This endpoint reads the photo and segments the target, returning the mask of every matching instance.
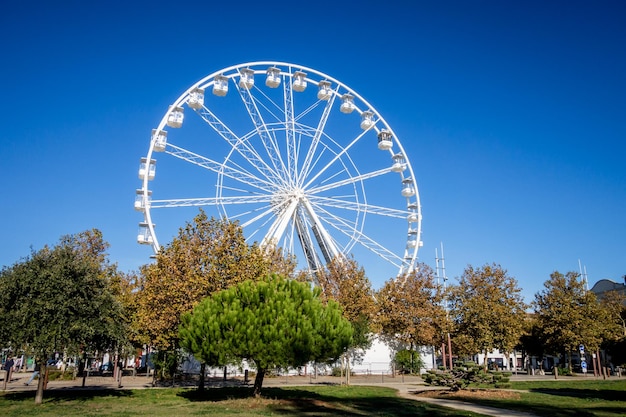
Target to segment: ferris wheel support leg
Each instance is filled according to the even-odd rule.
[[[303,202],[306,213],[310,220],[311,220],[312,228],[315,237],[326,261],[328,263],[340,254],[340,252],[334,242],[327,230],[322,225],[319,218],[315,212],[309,201],[305,199]]]

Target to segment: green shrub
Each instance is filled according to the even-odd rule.
[[[571,376],[572,374],[571,369],[570,371],[569,367],[565,366],[566,367],[557,367],[558,375],[565,376]]]
[[[424,363],[420,356],[419,352],[412,350],[405,350],[400,351],[396,353],[394,360],[394,364],[396,369],[402,373],[406,374],[410,374],[419,375],[421,370],[424,366]]]
[[[61,380],[73,380],[74,378],[74,373],[72,368],[67,368],[64,372],[60,370],[49,370],[48,375],[48,380],[50,381]]]
[[[485,371],[484,368],[472,362],[467,362],[462,365],[454,367],[451,371],[429,370],[423,377],[425,383],[429,385],[442,386],[449,387],[452,391],[456,391],[467,388],[471,386],[477,387],[488,386],[505,388],[509,381],[510,373],[506,373],[491,371]]]

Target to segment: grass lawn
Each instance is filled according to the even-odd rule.
[[[515,392],[501,391],[492,393],[478,391],[455,394],[453,398],[496,407],[530,412],[539,416],[562,417],[609,417],[626,416],[626,379],[590,380],[568,380],[564,378],[557,380],[550,380],[526,382],[518,381],[511,382],[511,389],[516,390],[524,390],[524,392]]]
[[[358,386],[345,387],[336,386],[265,388],[261,399],[250,398],[251,388],[231,388],[209,389],[201,396],[196,390],[174,388],[133,390],[49,390],[44,393],[44,403],[38,406],[34,405],[34,392],[24,392],[0,394],[0,415],[5,417],[16,416],[190,416],[198,415],[227,416],[386,416],[477,416],[470,413],[441,408],[396,396],[396,391],[390,388]]]

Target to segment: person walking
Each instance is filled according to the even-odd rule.
[[[12,357],[7,357],[7,358],[4,364],[3,369],[5,372],[5,387],[7,383],[11,381],[11,376],[14,364],[14,361]]]
[[[33,373],[28,381],[23,384],[28,385],[35,379],[33,378],[37,377],[40,373],[41,366],[40,363],[36,361],[35,364],[34,372]]]

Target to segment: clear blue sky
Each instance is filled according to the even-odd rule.
[[[447,275],[454,279],[469,264],[499,263],[518,280],[528,302],[554,271],[578,271],[579,259],[586,268],[591,284],[605,277],[619,282],[626,271],[626,142],[626,3],[622,1],[380,1],[322,2],[128,2],[108,1],[8,2],[0,15],[0,34],[3,44],[0,71],[0,108],[4,121],[0,134],[0,265],[7,266],[46,244],[55,244],[61,235],[99,227],[110,244],[110,258],[124,270],[134,270],[148,261],[149,249],[135,243],[139,215],[133,208],[139,158],[147,152],[150,133],[173,100],[199,79],[222,68],[245,62],[267,60],[285,61],[317,69],[352,87],[381,113],[400,138],[415,170],[423,208],[423,242],[419,260],[434,266],[435,248],[444,243]],[[370,277],[378,289],[385,278]]]

